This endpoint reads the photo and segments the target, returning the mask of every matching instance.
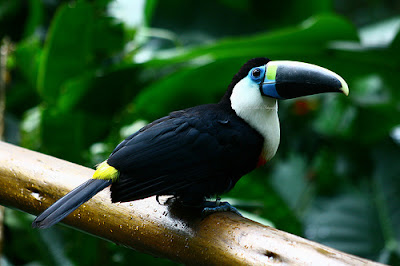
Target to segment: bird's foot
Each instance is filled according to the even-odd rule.
[[[233,212],[240,216],[242,216],[242,215],[236,208],[232,206],[227,202],[223,202],[219,201],[222,200],[218,197],[215,202],[213,200],[212,202],[208,201],[204,202],[204,207],[202,211],[202,214],[204,217],[210,214],[218,212],[226,212],[228,211]]]

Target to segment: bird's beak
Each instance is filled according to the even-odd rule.
[[[349,95],[349,89],[347,84],[341,76],[327,69],[314,65],[306,63],[291,61],[271,61],[266,64],[266,69],[264,81],[260,84],[260,88],[263,95],[279,99],[288,99],[315,94],[329,92],[339,92]]]

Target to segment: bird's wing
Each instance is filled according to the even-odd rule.
[[[165,116],[150,123],[139,130],[133,134],[129,136],[116,146],[111,154],[112,155],[117,152],[119,151],[119,149],[123,147],[130,141],[139,134],[151,127],[171,118],[170,116]]]
[[[195,184],[199,186],[197,193],[206,195],[215,193],[219,190],[214,186],[229,187],[225,182],[232,182],[230,178],[239,174],[234,166],[240,164],[251,164],[251,158],[244,151],[250,144],[250,151],[255,150],[260,154],[256,147],[261,147],[260,143],[254,140],[244,144],[238,141],[243,131],[233,127],[231,123],[212,118],[202,117],[200,120],[198,115],[189,115],[185,113],[175,113],[175,115],[165,117],[150,124],[143,129],[129,137],[119,145],[109,158],[108,163],[120,171],[120,180],[112,185],[112,201],[129,201],[156,195],[164,195],[175,194]]]

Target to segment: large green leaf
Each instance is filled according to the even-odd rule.
[[[36,38],[32,37],[20,42],[16,48],[14,55],[16,61],[17,67],[21,72],[28,83],[32,88],[36,87],[38,72],[39,62],[42,51],[40,45],[40,41]]]
[[[55,104],[59,95],[61,94],[61,85],[68,79],[80,74],[89,67],[92,59],[92,45],[91,41],[93,22],[93,11],[90,5],[82,1],[78,1],[77,3],[73,4],[64,5],[60,7],[52,22],[48,36],[45,45],[43,54],[40,63],[37,86],[41,96],[48,104]]]
[[[151,23],[154,13],[155,7],[157,6],[158,0],[147,0],[145,1],[144,16],[144,26],[148,27],[152,24]]]
[[[396,34],[400,31],[400,16],[396,16],[388,19],[367,25],[363,27],[359,30],[361,42],[364,47],[382,48],[390,46],[395,38]]]
[[[43,106],[39,106],[28,111],[23,121],[21,133],[22,143],[25,147],[36,150],[40,150],[41,152],[78,163],[84,164],[83,158],[86,150],[93,143],[105,137],[109,130],[110,123],[102,117],[93,114],[89,114],[78,110],[65,112],[55,108],[46,108]]]
[[[63,83],[62,88],[62,94],[58,97],[58,101],[57,106],[62,112],[67,112],[73,110],[82,99],[89,90],[92,85],[93,81],[95,78],[95,73],[87,72],[82,75],[75,77],[77,78],[72,78]],[[95,98],[98,95],[94,95]]]
[[[400,262],[400,201],[398,196],[400,192],[400,166],[398,162],[400,158],[400,149],[391,143],[381,143],[374,153],[374,165],[373,180],[368,190],[364,189],[357,192],[346,192],[332,198],[322,197],[316,198],[312,207],[305,218],[306,229],[305,233],[308,238],[346,252],[393,265]]]
[[[384,247],[382,229],[379,223],[378,213],[370,194],[366,193],[355,193],[353,192],[340,195],[333,198],[317,198],[312,209],[305,217],[305,236],[310,239],[345,252],[368,258],[377,260],[380,252]]]
[[[7,93],[6,99],[8,112],[12,110],[15,114],[22,115],[26,110],[35,106],[40,102],[40,99],[36,89],[39,62],[42,51],[40,42],[37,37],[32,37],[20,42],[16,45],[14,53],[12,55],[15,60],[15,69],[13,75],[13,81]]]
[[[135,115],[139,115],[143,118],[150,120],[163,116],[172,111],[181,109],[201,104],[214,102],[218,101],[225,91],[232,76],[238,69],[234,66],[240,65],[237,60],[219,60],[203,66],[198,66],[188,67],[166,77],[158,82],[152,84],[140,92],[133,102]]]
[[[346,20],[340,17],[333,15],[319,15],[311,18],[296,27],[289,27],[266,33],[256,35],[249,37],[232,38],[223,40],[211,45],[208,45],[194,49],[184,50],[179,54],[171,54],[172,58],[166,59],[149,61],[149,65],[158,64],[185,62],[200,57],[205,57],[214,60],[229,57],[235,57],[250,58],[258,56],[266,56],[275,59],[289,58],[293,56],[306,55],[308,56],[317,54],[326,49],[327,45],[330,41],[345,40],[358,40],[356,29]]]
[[[108,56],[117,56],[123,49],[125,42],[125,35],[122,23],[118,23],[114,18],[109,17],[105,17],[97,15],[94,20],[92,34],[91,38],[92,38],[91,42],[93,51],[96,57],[96,63],[103,63],[104,59],[109,59]]]
[[[26,23],[25,24],[24,37],[29,37],[33,35],[43,21],[43,3],[40,1],[33,0],[29,0],[29,11]]]
[[[270,181],[273,187],[291,209],[299,220],[303,217],[304,211],[308,206],[313,196],[313,186],[306,180],[307,174],[307,167],[305,158],[297,154],[292,153],[287,159],[279,159],[274,166]]]
[[[40,128],[40,135],[42,143],[41,151],[54,156],[79,163],[84,163],[83,156],[86,149],[93,143],[105,137],[109,130],[109,122],[101,117],[80,111],[62,112],[56,109],[47,108],[43,110],[41,115]],[[67,150],[64,145],[69,145]]]
[[[394,261],[400,263],[400,190],[400,167],[399,163],[400,157],[400,148],[396,146],[390,141],[381,145],[381,147],[374,152],[374,157],[376,168],[373,174],[374,182],[375,201],[379,216],[384,238],[384,247],[380,254],[381,261],[388,264],[395,265]]]
[[[75,110],[80,110],[97,116],[101,116],[105,119],[109,118],[117,112],[123,110],[127,103],[131,102],[134,97],[143,87],[145,83],[141,82],[139,77],[143,70],[136,65],[127,65],[108,70],[98,74],[98,71],[86,72],[74,78],[67,80],[62,86],[62,93],[58,99],[57,107],[64,112]]]
[[[19,211],[6,208],[5,213],[5,219],[4,223],[8,233],[12,233],[15,237],[9,240],[5,246],[6,253],[10,256],[10,253],[16,252],[20,253],[15,257],[19,258],[18,263],[22,263],[24,261],[30,263],[38,263],[39,261],[44,265],[72,265],[72,261],[67,256],[67,251],[68,245],[62,230],[60,230],[60,227],[56,227],[46,230],[32,230],[31,225],[34,217],[29,214],[23,213]],[[24,242],[19,240],[24,239]],[[85,249],[90,251],[90,248]],[[76,232],[71,235],[77,234]]]

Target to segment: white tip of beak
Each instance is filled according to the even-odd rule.
[[[342,85],[342,88],[341,89],[343,93],[347,96],[349,95],[349,88],[346,82],[343,78],[338,75],[338,79],[339,79]]]

